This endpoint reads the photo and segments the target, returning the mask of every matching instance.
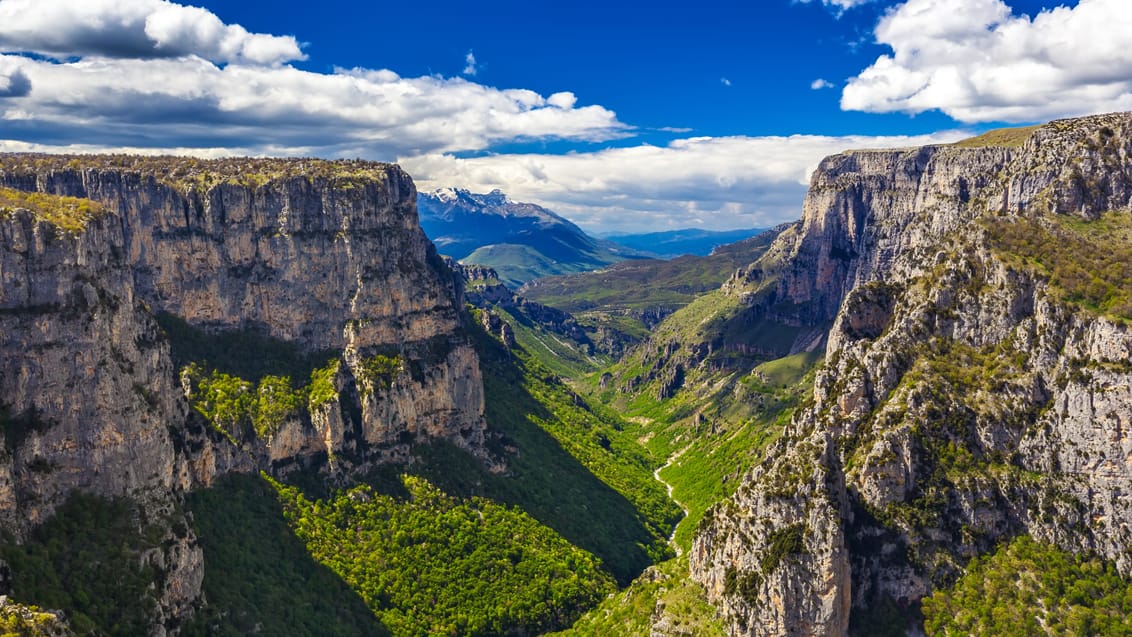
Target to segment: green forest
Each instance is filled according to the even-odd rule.
[[[1132,582],[1118,574],[1113,565],[1093,556],[1072,554],[1026,536],[1021,536],[1001,546],[992,554],[975,558],[954,586],[938,590],[922,601],[926,633],[931,636],[968,636],[987,637],[1008,635],[1022,637],[1066,636],[1079,637],[1095,636],[1120,637],[1132,635]]]

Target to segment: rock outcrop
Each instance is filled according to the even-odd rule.
[[[482,381],[476,356],[460,327],[457,293],[451,275],[417,225],[413,181],[395,165],[301,160],[200,160],[160,158],[0,155],[0,187],[13,196],[0,200],[0,397],[6,445],[0,457],[0,526],[18,535],[42,522],[73,490],[133,498],[152,512],[171,511],[178,494],[232,471],[286,471],[299,465],[337,472],[403,456],[411,441],[440,437],[478,453],[484,438]],[[266,436],[235,437],[210,426],[191,406],[173,360],[193,360],[193,352],[171,352],[169,337],[154,316],[163,316],[207,335],[254,333],[263,342],[280,343],[302,354],[339,359],[329,396],[289,415]],[[169,618],[187,614],[200,593],[201,557],[191,533],[170,540],[164,553],[143,558],[171,575],[164,586],[163,609]],[[373,360],[397,362],[380,378],[373,376]]]
[[[73,637],[75,634],[60,611],[48,611],[34,607],[25,606],[11,601],[4,595],[0,595],[0,622],[7,634],[34,637]]]
[[[826,159],[815,173],[798,232],[780,237],[781,264],[774,295],[823,313],[837,312],[812,401],[798,410],[788,430],[730,500],[715,507],[696,536],[690,556],[693,577],[703,583],[738,635],[868,635],[875,613],[896,611],[914,619],[920,598],[956,576],[969,559],[1022,532],[1074,551],[1097,551],[1125,573],[1132,571],[1132,438],[1127,434],[1132,406],[1132,333],[1128,320],[1079,302],[1040,265],[1011,253],[1010,233],[1076,231],[1067,217],[1087,222],[1108,214],[1121,221],[1132,213],[1132,115],[1120,114],[1054,122],[1037,129],[1017,147],[937,146],[906,150],[850,152]],[[737,277],[733,286],[758,279],[757,264]]]

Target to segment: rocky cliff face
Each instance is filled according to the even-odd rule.
[[[765,464],[747,476],[734,498],[717,507],[696,537],[690,557],[693,577],[703,583],[730,621],[735,635],[868,633],[875,613],[886,611],[914,619],[919,600],[936,586],[950,581],[971,557],[990,550],[1000,541],[1024,532],[1074,551],[1093,550],[1132,572],[1132,439],[1128,434],[1132,404],[1132,330],[1126,316],[1082,302],[1052,268],[1011,252],[1011,232],[1085,232],[1102,217],[1121,225],[1132,211],[1132,115],[1111,115],[1051,123],[1036,130],[1019,147],[945,147],[848,153],[826,159],[815,174],[797,235],[780,238],[784,265],[776,284],[777,296],[837,313],[811,404],[801,409]],[[1116,271],[1093,273],[1102,286]],[[734,284],[759,278],[748,270]]]
[[[445,438],[476,452],[483,441],[483,392],[477,358],[460,331],[456,293],[450,276],[416,223],[415,190],[409,177],[395,166],[355,162],[158,159],[0,155],[0,186],[23,197],[0,211],[0,397],[7,445],[0,459],[0,524],[18,534],[44,520],[73,489],[145,501],[154,515],[171,507],[176,494],[228,472],[313,466],[337,471],[403,455],[408,443],[421,437]],[[173,352],[154,315],[168,316],[208,335],[251,333],[303,353],[341,360],[331,378],[332,391],[311,407],[292,411],[265,436],[223,436],[191,408],[172,360],[192,357],[193,352]],[[190,532],[163,554],[146,557],[171,574],[163,603],[170,616],[183,613],[200,593],[200,556]],[[374,361],[397,361],[379,377],[373,374]]]

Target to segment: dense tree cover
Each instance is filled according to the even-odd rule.
[[[680,516],[680,508],[668,499],[665,489],[650,475],[658,461],[626,431],[624,422],[611,412],[584,400],[522,348],[508,349],[469,321],[467,327],[479,354],[483,370],[490,453],[506,462],[506,472],[489,472],[479,460],[443,442],[414,450],[419,460],[405,469],[426,478],[447,492],[466,496],[479,495],[513,506],[517,506],[576,545],[598,556],[621,584],[627,584],[649,564],[672,555],[665,539]]]
[[[524,388],[536,402],[549,408],[549,413],[524,413],[530,423],[549,433],[566,451],[603,482],[628,499],[657,534],[664,536],[681,516],[679,509],[668,498],[665,489],[654,480],[650,472],[657,464],[634,438],[623,431],[624,425],[611,413],[598,406],[588,404],[570,389],[547,374],[535,360],[522,361],[528,372],[524,377]]]
[[[369,478],[379,487],[315,500],[280,485],[291,499],[290,511],[303,513],[306,522],[294,517],[296,528],[311,545],[311,552],[349,582],[349,596],[373,604],[382,621],[397,634],[417,634],[421,631],[500,632],[512,628],[538,630],[563,627],[613,589],[605,567],[625,584],[667,550],[665,537],[679,513],[650,474],[655,462],[623,431],[617,418],[585,403],[553,375],[518,349],[510,352],[478,329],[474,334],[483,359],[491,451],[508,462],[505,473],[490,472],[480,460],[444,441],[414,446],[412,465],[384,467]],[[203,627],[233,635],[266,619],[254,609],[284,607],[301,616],[304,608],[319,608],[324,602],[293,597],[297,592],[280,589],[279,582],[309,579],[309,574],[277,571],[314,563],[306,553],[280,555],[263,550],[288,542],[271,507],[243,503],[226,488],[193,494],[193,509],[206,555],[206,590],[212,611]],[[425,485],[422,497],[413,498],[400,473],[416,473],[455,497]],[[469,548],[470,555],[447,553],[443,547],[464,526],[471,539],[450,550]],[[519,586],[509,591],[478,583],[477,577]],[[312,373],[310,404],[316,404],[320,371]],[[374,517],[367,526],[345,527],[350,520]],[[398,544],[408,538],[428,538],[428,544]],[[435,594],[426,594],[420,582],[431,582]],[[598,554],[603,564],[575,546]],[[374,533],[362,543],[356,533]],[[333,634],[360,634],[337,629]],[[256,538],[277,538],[267,544]]]
[[[454,635],[500,634],[515,630],[535,633],[566,625],[614,589],[614,582],[592,555],[573,546],[517,508],[499,505],[485,498],[460,499],[448,496],[421,478],[406,476],[403,483],[409,498],[403,500],[377,492],[370,486],[360,486],[326,500],[309,500],[298,489],[275,482],[287,519],[315,558],[335,572],[357,592],[386,626],[399,635],[449,634]]]
[[[189,361],[182,370],[182,378],[187,379],[192,390],[191,403],[213,426],[235,440],[241,439],[248,428],[261,438],[270,438],[288,419],[300,417],[311,410],[338,397],[336,382],[340,361],[335,355],[319,368],[315,362],[328,354],[309,356],[300,353],[293,345],[276,341],[258,334],[224,335],[223,340],[231,340],[235,350],[219,352],[206,335],[198,334],[195,329],[170,316],[164,316],[163,321],[169,331],[179,333],[177,350]],[[242,359],[239,363],[228,360],[231,352],[262,346],[262,354],[247,352],[252,363]],[[276,370],[298,372],[301,385],[296,387],[290,375],[269,373]],[[387,386],[391,379],[383,377],[369,382],[380,382]],[[208,360],[220,360],[221,368],[214,367]],[[374,357],[389,361],[388,357]]]
[[[714,607],[707,602],[704,589],[688,577],[688,561],[685,556],[655,565],[625,589],[608,597],[598,606],[590,611],[566,630],[555,634],[561,637],[636,637],[652,634],[654,626],[658,621],[669,627],[669,634],[703,637],[723,637],[726,633]]]
[[[1048,276],[1051,284],[1064,300],[1095,312],[1132,321],[1132,214],[1111,211],[1094,221],[1086,221],[1061,215],[1051,218],[1022,218],[1010,220],[994,220],[986,223],[992,243],[997,249]]]
[[[293,388],[290,377],[264,375],[255,386],[249,381],[214,370],[207,375],[198,365],[193,364],[185,368],[183,374],[189,378],[193,388],[191,403],[214,427],[237,439],[241,438],[244,428],[250,425],[260,438],[270,438],[287,419],[297,417],[306,405],[308,393],[305,388]]]
[[[258,476],[233,475],[211,488],[197,491],[189,495],[187,504],[193,515],[193,525],[204,552],[204,592],[209,604],[181,633],[186,637],[233,637],[255,634],[271,637],[368,636],[389,634],[359,596],[333,572],[313,559],[288,525],[274,488]]]
[[[141,553],[158,546],[165,532],[160,526],[143,523],[136,505],[122,499],[111,500],[74,492],[47,522],[33,531],[24,543],[18,545],[8,537],[0,547],[0,557],[10,566],[13,577],[12,589],[20,601],[46,608],[65,609],[74,631],[80,635],[118,635],[129,636],[146,634],[156,602],[152,587],[158,575],[154,567],[142,565]]]
[[[398,355],[390,355],[376,354],[362,359],[358,372],[359,380],[363,381],[362,391],[367,392],[376,389],[389,389],[397,375],[401,373],[404,367],[403,359]]]
[[[1116,637],[1132,635],[1132,581],[1119,575],[1112,564],[1095,557],[1074,555],[1022,535],[993,554],[972,560],[963,576],[951,588],[938,590],[922,601],[927,635],[966,636],[1086,636],[1101,635]]]
[[[340,363],[339,359],[333,359],[324,367],[315,369],[311,371],[308,398],[308,407],[312,410],[324,404],[337,400],[339,396],[335,379],[339,370]]]

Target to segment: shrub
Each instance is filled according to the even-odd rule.
[[[362,358],[358,372],[359,378],[363,383],[363,393],[368,393],[378,389],[387,390],[391,387],[393,382],[403,369],[403,359],[398,355],[391,355],[378,354]]]

